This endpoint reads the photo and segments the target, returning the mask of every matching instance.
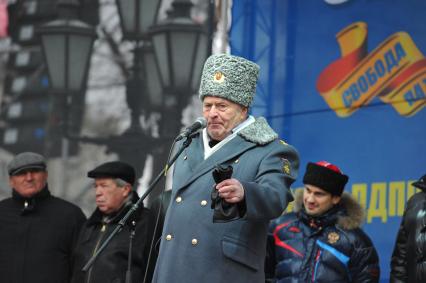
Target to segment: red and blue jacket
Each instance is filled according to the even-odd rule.
[[[378,282],[380,273],[378,255],[370,239],[360,227],[364,216],[363,210],[357,202],[348,194],[343,194],[340,203],[320,217],[312,217],[306,214],[302,205],[302,192],[298,193],[296,199],[295,212],[284,215],[272,221],[270,227],[268,238],[268,253],[265,268],[267,281],[280,283],[311,282]]]

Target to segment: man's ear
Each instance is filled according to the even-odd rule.
[[[242,114],[247,117],[248,113],[248,107],[244,107],[243,105],[242,110]]]
[[[339,203],[341,199],[341,196],[332,195],[332,201],[333,205],[335,205]]]
[[[124,197],[126,197],[130,194],[132,190],[132,186],[130,184],[126,184],[124,187],[123,194]]]

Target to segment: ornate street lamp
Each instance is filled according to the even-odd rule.
[[[155,22],[161,0],[116,0],[123,35],[123,39],[134,41],[134,45],[133,56],[134,54],[133,66],[129,77],[126,82],[126,99],[131,115],[131,123],[129,127],[121,136],[112,138],[108,144],[112,150],[118,152],[122,160],[126,160],[136,168],[137,175],[141,176],[143,171],[145,159],[149,151],[152,147],[153,139],[142,130],[139,120],[142,108],[148,109],[151,102],[150,95],[150,91],[155,91],[154,95],[158,95],[161,101],[161,92],[153,90],[153,83],[158,80],[158,74],[156,64],[150,60],[149,51],[150,42],[147,30]],[[146,69],[146,60],[150,62],[150,70]]]
[[[157,60],[161,75],[161,79],[166,95],[172,95],[177,93],[180,97],[166,97],[166,102],[171,108],[178,104],[182,107],[188,103],[188,99],[198,88],[203,64],[208,54],[208,36],[207,29],[203,26],[193,21],[190,16],[190,11],[193,4],[188,0],[175,0],[172,4],[173,10],[169,12],[169,18],[150,28],[150,32],[152,39]]]
[[[37,31],[40,35],[44,56],[46,60],[50,83],[53,90],[62,91],[66,91],[67,93],[80,92],[85,89],[93,44],[96,37],[95,29],[87,24],[77,19],[78,7],[79,5],[77,0],[60,0],[58,3],[58,9],[59,19],[50,22],[40,27]]]
[[[160,124],[160,135],[164,137],[168,137],[171,139],[177,135],[181,126],[181,117],[183,109],[188,105],[189,99],[198,89],[203,64],[208,54],[208,41],[207,30],[201,25],[193,21],[190,16],[190,12],[193,5],[189,0],[175,0],[172,4],[172,10],[168,12],[168,18],[151,27],[149,31],[153,45],[156,60],[160,74],[160,80],[163,93],[161,97],[161,109],[162,118]],[[158,172],[165,163],[167,159],[167,152],[163,149],[157,156],[154,166],[154,172]],[[155,198],[159,191],[155,191],[150,197],[150,200]],[[162,183],[159,187],[163,187]]]
[[[127,97],[128,105],[132,112],[133,122],[135,122],[136,115],[139,115],[142,107],[149,111],[151,105],[161,101],[162,92],[158,85],[158,67],[152,55],[152,46],[148,32],[149,27],[155,23],[159,9],[161,4],[161,0],[115,0],[120,19],[121,28],[123,35],[123,39],[135,41],[133,66],[131,76],[127,82]],[[133,127],[136,124],[132,123]]]
[[[73,105],[76,105],[84,99],[83,93],[86,87],[87,77],[92,51],[93,43],[96,37],[96,33],[94,28],[78,19],[78,10],[79,4],[77,0],[60,0],[57,5],[58,13],[58,19],[41,26],[37,31],[40,36],[42,48],[48,71],[50,85],[53,95],[53,103],[61,107],[56,107],[56,112],[62,111],[63,113],[53,113],[57,116],[62,116],[63,130],[66,137],[70,137],[69,128],[70,120],[81,119],[73,116],[72,106],[74,101],[79,101]]]
[[[52,107],[49,120],[48,135],[53,136],[57,126],[55,125],[54,120],[59,119],[62,123],[62,128],[63,134],[61,147],[62,163],[62,172],[63,188],[67,187],[66,165],[69,152],[69,144],[68,139],[78,131],[80,127],[79,123],[74,123],[81,118],[81,110],[79,104],[84,103],[84,91],[86,87],[87,77],[93,45],[96,35],[94,28],[83,22],[78,19],[78,9],[79,5],[78,0],[59,0],[57,5],[58,15],[58,19],[50,22],[37,29],[37,32],[40,37],[42,49],[47,66],[50,87],[52,91]],[[75,128],[70,126],[71,124],[76,126]],[[66,195],[66,189],[62,194]]]

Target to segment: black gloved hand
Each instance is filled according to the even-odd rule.
[[[218,184],[226,179],[230,179],[232,176],[233,171],[233,167],[230,165],[227,167],[226,167],[222,165],[216,165],[215,169],[212,173],[214,179],[217,185]]]
[[[227,222],[235,220],[241,218],[239,208],[237,204],[232,204],[227,202],[220,197],[218,192],[216,188],[215,188],[217,184],[223,181],[232,177],[233,167],[229,165],[228,167],[221,165],[217,165],[212,173],[214,179],[216,183],[213,187],[211,194],[212,203],[211,204],[211,208],[214,209],[213,222]]]

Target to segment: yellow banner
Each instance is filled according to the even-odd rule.
[[[400,115],[407,116],[414,115],[426,105],[426,60],[409,35],[404,32],[398,32],[390,36],[369,54],[367,52],[367,24],[358,21],[339,32],[336,37],[341,49],[342,57],[331,64],[320,74],[317,83],[317,88],[331,109],[333,109],[339,117],[346,117],[350,115],[356,110],[367,105],[376,95],[384,102],[392,105]]]

